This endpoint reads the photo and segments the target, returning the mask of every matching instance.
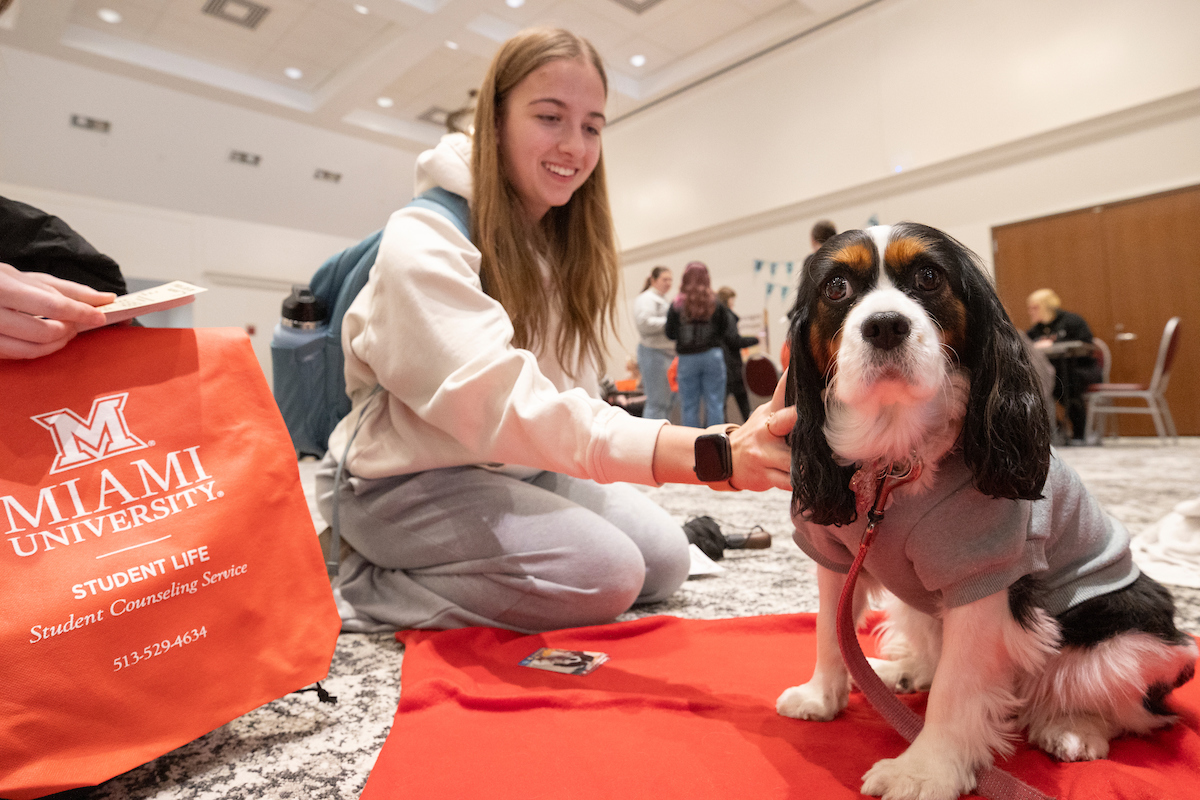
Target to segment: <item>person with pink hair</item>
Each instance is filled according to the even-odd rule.
[[[678,358],[678,378],[682,425],[704,427],[723,423],[726,392],[726,371],[722,342],[737,335],[736,323],[727,308],[717,302],[707,266],[700,261],[688,263],[683,273],[680,291],[669,309],[665,329],[666,336],[675,341]]]

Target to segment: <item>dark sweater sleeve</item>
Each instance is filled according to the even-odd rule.
[[[126,285],[118,264],[111,258],[99,252],[61,219],[26,204],[0,197],[0,262],[6,263],[23,272],[40,272],[89,286],[100,291],[110,291],[122,295],[126,293]]]
[[[680,324],[680,314],[673,304],[669,306],[664,329],[664,333],[666,337],[672,340],[678,340]]]
[[[738,328],[739,322],[739,317],[729,308],[725,306],[725,313],[727,321],[727,327],[725,332],[724,343],[729,350],[736,352],[744,348],[756,345],[760,340],[756,337],[750,337],[742,336]]]
[[[1093,334],[1084,318],[1071,312],[1063,312],[1062,327],[1065,334],[1064,339],[1091,342],[1093,338]]]

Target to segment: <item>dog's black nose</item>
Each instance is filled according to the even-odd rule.
[[[863,339],[876,348],[882,350],[891,350],[905,341],[911,328],[909,319],[900,313],[890,311],[872,314],[863,323],[861,328]]]

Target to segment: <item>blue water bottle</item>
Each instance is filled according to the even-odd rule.
[[[275,327],[271,344],[273,392],[298,454],[322,456],[325,450],[317,441],[316,430],[320,427],[326,381],[325,366],[326,335],[329,323],[327,306],[306,286],[294,286],[291,295],[283,301],[281,320]]]
[[[274,330],[272,344],[282,347],[299,347],[308,342],[324,336],[328,325],[328,313],[324,303],[306,286],[293,286],[291,294],[283,301],[281,319]]]

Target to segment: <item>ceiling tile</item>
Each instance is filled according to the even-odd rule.
[[[624,27],[639,30],[679,11],[689,5],[692,0],[663,0],[640,12],[632,10],[616,0],[573,0],[581,5],[585,5],[593,12]]]
[[[646,38],[663,46],[685,52],[697,50],[751,22],[753,18],[750,13],[729,0],[693,0],[686,9],[679,11],[648,28],[643,34]]]
[[[283,85],[307,91],[314,91],[333,73],[333,69],[314,60],[301,58],[278,52],[268,52],[261,57],[256,66],[251,72],[261,78]],[[299,68],[304,76],[298,79],[292,79],[284,73],[288,68]]]
[[[641,36],[637,36],[619,45],[608,54],[609,61],[605,65],[610,69],[615,69],[638,79],[650,74],[672,62],[680,55],[680,51],[666,48]],[[630,63],[630,58],[638,54],[645,58],[644,66],[636,67]]]
[[[431,18],[428,14],[396,0],[320,0],[319,5],[324,8],[339,6],[349,9],[351,13],[359,13],[354,11],[353,5],[360,4],[368,9],[368,14],[359,16],[381,19],[400,24],[407,28],[417,27]]]
[[[732,0],[733,3],[739,6],[756,18],[764,16],[784,6],[790,6],[807,13],[812,13],[800,0]]]
[[[262,49],[238,37],[226,40],[215,37],[210,32],[174,19],[161,19],[145,39],[146,43],[164,50],[201,59],[216,65],[237,69],[251,69],[262,54]]]
[[[115,0],[123,6],[135,6],[145,10],[160,14],[164,11],[168,3],[168,0]]]
[[[578,33],[591,42],[603,55],[636,34],[637,30],[631,25],[617,23],[596,12],[593,8],[597,3],[610,2],[610,0],[593,0],[587,4],[576,0],[564,0],[548,11],[544,22]]]
[[[447,75],[461,75],[465,71],[478,73],[477,83],[483,77],[488,61],[461,50],[454,51],[444,47],[439,47],[386,87],[381,93],[395,100],[394,113],[404,113],[415,109],[418,114],[424,111],[429,105],[456,106],[461,104],[461,96],[444,97],[440,88]]]
[[[144,38],[158,21],[162,11],[160,2],[158,9],[124,0],[80,0],[72,10],[71,21],[81,26],[102,31],[107,34],[140,41]],[[114,24],[103,21],[96,13],[103,8],[114,10],[121,14],[122,18],[121,22]]]
[[[223,42],[242,42],[261,49],[274,47],[315,0],[264,0],[260,4],[269,9],[256,28],[252,30],[230,21],[202,12],[207,0],[168,0],[163,20],[194,29],[198,41],[203,36],[210,37],[214,45]]]
[[[467,25],[467,29],[498,44],[503,42],[510,38],[522,29],[522,25],[510,19],[505,19],[489,13],[485,13],[477,16]]]
[[[332,15],[315,7],[303,15],[272,50],[277,53],[305,58],[333,69],[342,65],[353,59],[374,36],[388,28],[390,23],[380,17],[370,22],[365,18],[360,22]]]

